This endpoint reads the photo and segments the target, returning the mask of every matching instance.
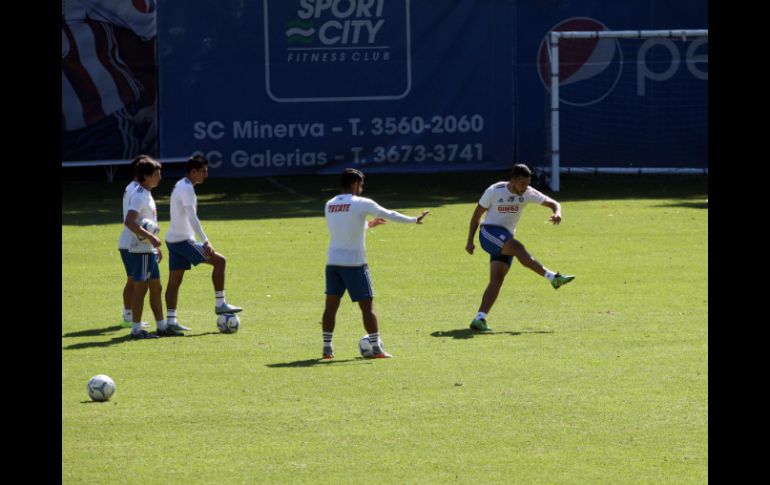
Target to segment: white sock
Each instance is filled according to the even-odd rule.
[[[138,334],[142,330],[141,323],[142,322],[132,322],[131,329],[131,333],[134,334]]]
[[[373,334],[368,334],[368,338],[370,343],[372,347],[379,347],[379,333],[371,333]]]
[[[129,309],[124,309],[123,314],[123,318],[125,322],[132,322],[132,311]]]
[[[223,290],[221,291],[217,291],[215,292],[216,302],[216,306],[220,306],[225,304],[226,303],[225,298],[225,291]]]
[[[547,269],[544,276],[550,281],[554,281],[553,280],[555,276],[557,274]]]
[[[322,332],[323,338],[323,346],[326,348],[332,348],[332,342],[333,332]]]
[[[485,312],[478,312],[475,318],[476,319],[480,320],[483,319],[485,320],[487,315]]]
[[[167,309],[167,320],[166,318],[167,323],[168,323],[177,322],[176,311],[175,309]]]
[[[167,324],[166,320],[158,320],[160,321],[156,321],[157,330],[164,331],[162,330],[166,330],[167,326]]]

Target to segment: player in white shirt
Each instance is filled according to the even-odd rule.
[[[132,322],[131,307],[133,288],[133,280],[130,273],[129,258],[129,248],[130,242],[134,235],[124,224],[119,237],[118,247],[127,277],[123,292],[123,301],[124,305],[123,318],[120,324],[123,328],[130,328]],[[134,158],[131,163],[131,171],[134,175],[132,181],[128,184],[124,190],[122,205],[122,220],[125,220],[128,210],[128,206],[130,198],[136,188],[139,187],[135,173],[136,164],[147,155],[141,155]]]
[[[383,208],[371,199],[360,197],[364,184],[364,174],[359,170],[348,168],[342,174],[341,183],[342,189],[341,194],[327,201],[325,208],[325,217],[330,236],[330,240],[327,255],[326,278],[326,297],[325,308],[322,319],[323,343],[323,359],[330,359],[334,357],[332,339],[336,321],[336,314],[345,291],[349,292],[352,301],[357,302],[362,312],[363,324],[373,349],[373,358],[387,358],[392,356],[381,348],[377,318],[374,310],[373,299],[374,295],[365,252],[365,229],[386,223],[386,219],[397,222],[420,224],[429,211],[423,211],[419,217],[409,217],[394,211]],[[367,223],[366,216],[375,217]]]
[[[491,330],[486,321],[487,315],[497,298],[514,256],[518,259],[521,264],[549,280],[554,290],[573,280],[574,276],[555,273],[546,268],[529,254],[523,244],[515,238],[515,227],[525,206],[531,202],[548,207],[553,211],[549,221],[558,226],[562,219],[560,203],[530,187],[532,172],[525,164],[515,164],[511,172],[510,181],[501,181],[490,186],[481,197],[471,218],[466,248],[468,254],[473,254],[475,248],[474,239],[482,214],[487,213],[480,230],[479,239],[483,249],[490,254],[490,281],[485,291],[476,317],[471,321],[470,329],[485,331]]]
[[[223,255],[215,251],[201,225],[197,215],[197,199],[194,186],[202,183],[208,175],[208,160],[202,156],[194,156],[188,159],[186,167],[186,176],[177,182],[172,192],[170,203],[170,225],[165,238],[169,251],[169,278],[165,295],[167,310],[167,326],[178,331],[191,330],[179,324],[176,313],[179,289],[182,283],[185,271],[203,262],[213,265],[212,280],[215,292],[215,314],[241,312],[241,308],[227,303],[225,297],[225,276],[226,260]],[[195,240],[196,234],[201,242]]]
[[[165,322],[163,318],[160,277],[158,263],[162,258],[161,243],[157,236],[143,228],[140,224],[141,219],[149,219],[157,223],[157,208],[150,191],[161,182],[161,164],[147,155],[136,163],[135,175],[139,186],[135,188],[129,199],[128,208],[123,224],[133,233],[129,243],[129,259],[130,275],[133,281],[131,338],[138,339],[155,338],[165,333]],[[150,306],[155,317],[157,326],[157,335],[149,334],[143,327],[141,320],[145,296],[149,287],[150,293]]]

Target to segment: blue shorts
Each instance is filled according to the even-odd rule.
[[[490,254],[490,261],[500,261],[510,265],[512,264],[513,256],[503,255],[502,250],[505,243],[514,237],[507,229],[500,226],[490,225],[480,225],[479,239],[482,247],[486,252]]]
[[[174,243],[166,242],[169,252],[169,271],[182,270],[188,270],[206,260],[204,245],[190,240]]]
[[[129,276],[131,276],[135,282],[143,282],[155,279],[159,279],[160,277],[157,255],[153,253],[129,253],[130,267],[130,271]]]
[[[346,288],[349,293],[351,300],[355,302],[362,300],[373,299],[374,295],[373,288],[368,267],[368,265],[353,267],[326,265],[326,295],[336,295],[340,297],[344,295]]]
[[[128,250],[126,249],[119,249],[122,261],[123,262],[127,277],[131,277],[131,266],[129,254],[130,254]]]

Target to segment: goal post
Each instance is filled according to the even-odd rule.
[[[564,170],[561,166],[560,125],[560,90],[559,51],[560,45],[573,39],[669,39],[692,40],[702,38],[708,40],[708,29],[680,29],[678,30],[630,30],[614,31],[610,30],[602,31],[551,31],[549,36],[550,68],[550,134],[551,138],[550,151],[550,170],[551,174],[550,185],[551,190],[559,192],[560,188],[560,172]],[[596,172],[603,171],[597,168]]]

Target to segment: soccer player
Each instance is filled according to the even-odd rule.
[[[330,236],[330,241],[327,253],[326,280],[326,295],[325,308],[322,319],[323,345],[323,359],[330,359],[334,357],[332,338],[335,325],[336,314],[345,291],[349,292],[351,300],[358,303],[362,313],[363,324],[373,349],[373,358],[388,358],[392,356],[380,347],[378,323],[373,304],[374,294],[365,252],[365,230],[387,222],[385,218],[396,222],[422,224],[422,220],[430,211],[423,211],[419,217],[409,217],[394,211],[383,208],[371,199],[360,197],[364,184],[364,174],[359,170],[348,168],[343,172],[341,180],[342,193],[326,202],[325,209],[325,217]],[[375,216],[370,222],[365,219],[368,215]]]
[[[124,224],[119,237],[118,247],[127,276],[123,291],[123,300],[124,304],[123,319],[120,324],[124,328],[130,328],[132,321],[131,307],[133,291],[133,280],[130,273],[129,256],[129,247],[133,234]],[[135,173],[136,166],[138,162],[147,156],[141,155],[134,158],[131,163],[131,170],[134,175],[132,180],[126,187],[124,191],[122,205],[122,216],[124,222],[128,211],[128,204],[131,196],[136,188],[139,187]]]
[[[490,256],[490,279],[477,314],[470,324],[471,329],[482,331],[491,330],[486,321],[486,317],[495,301],[514,257],[524,266],[549,280],[554,290],[573,280],[574,276],[555,273],[546,268],[529,254],[523,244],[515,238],[515,227],[525,206],[530,203],[536,203],[550,208],[553,212],[549,221],[556,225],[562,221],[561,207],[559,203],[530,186],[532,172],[525,164],[515,164],[510,175],[510,181],[501,181],[492,185],[483,193],[471,218],[466,248],[468,254],[473,254],[475,248],[474,239],[482,214],[487,212],[480,230],[479,239],[482,247]]]
[[[197,216],[197,199],[194,186],[202,183],[208,176],[208,160],[202,156],[192,156],[186,163],[186,176],[179,180],[172,191],[170,203],[170,225],[165,238],[169,253],[169,278],[165,295],[167,311],[167,326],[177,331],[185,331],[191,329],[179,324],[176,313],[179,289],[182,283],[185,271],[203,262],[213,265],[212,280],[215,292],[215,314],[240,312],[242,308],[228,304],[225,298],[225,276],[226,258],[214,249],[205,233]],[[201,242],[195,241],[196,234]]]
[[[144,157],[137,162],[135,171],[138,184],[130,198],[124,224],[133,234],[129,246],[129,257],[130,275],[134,282],[131,308],[132,312],[131,338],[138,339],[156,338],[161,335],[168,336],[183,335],[166,329],[166,323],[163,318],[160,277],[158,263],[162,258],[160,239],[140,225],[141,219],[149,219],[157,223],[157,208],[150,191],[161,182],[161,164],[150,157]],[[156,320],[157,328],[157,335],[151,334],[144,330],[141,320],[145,296],[149,287],[150,293],[150,306]]]

